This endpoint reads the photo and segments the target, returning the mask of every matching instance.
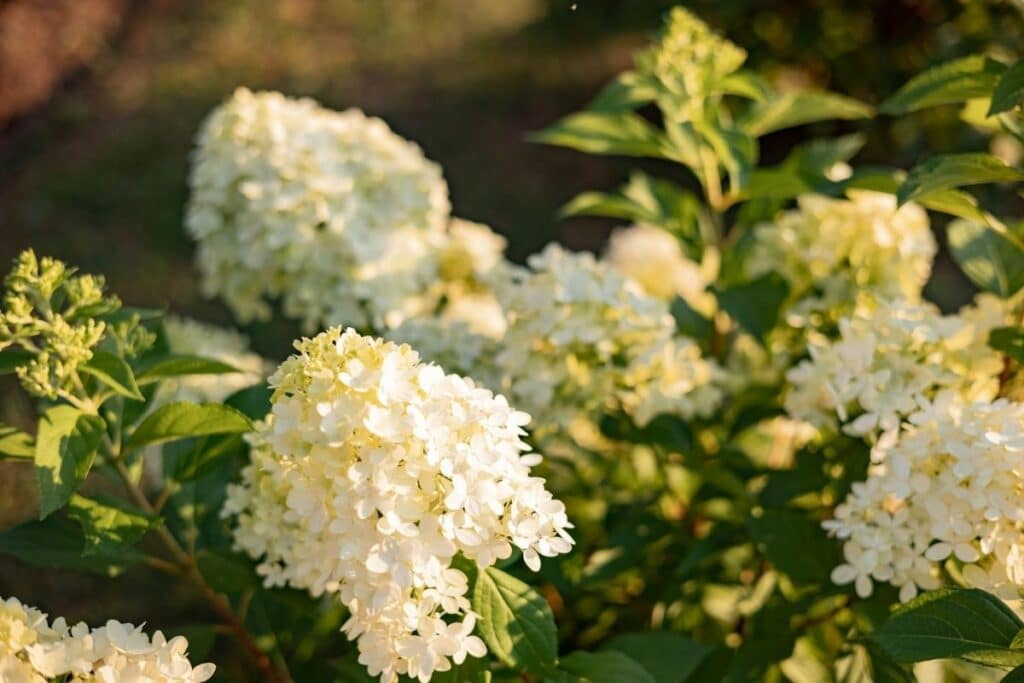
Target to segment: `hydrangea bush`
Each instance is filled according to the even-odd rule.
[[[584,193],[568,202],[563,213],[619,220],[601,257],[549,245],[519,265],[505,259],[505,240],[486,226],[453,217],[441,168],[377,118],[241,88],[211,114],[197,135],[186,224],[206,293],[221,298],[240,323],[284,314],[306,330],[288,359],[262,359],[239,333],[149,310],[125,308],[98,277],[26,250],[6,277],[0,315],[0,372],[13,374],[39,409],[34,429],[0,425],[0,455],[35,469],[40,519],[0,533],[0,551],[30,564],[118,574],[134,564],[175,577],[208,606],[209,624],[186,629],[201,651],[192,657],[184,632],[153,633],[112,620],[100,629],[53,620],[13,598],[0,603],[0,680],[21,683],[206,681],[215,673],[205,654],[235,652],[245,680],[507,683],[683,683],[689,681],[811,681],[1020,680],[1024,673],[1024,374],[1024,228],[993,214],[963,187],[995,183],[994,191],[1019,191],[1024,172],[985,152],[932,156],[908,172],[855,163],[863,135],[808,140],[775,166],[758,163],[759,139],[776,131],[827,121],[869,119],[872,107],[830,91],[777,89],[745,65],[747,54],[686,10],[674,9],[659,37],[585,108],[533,135],[535,141],[593,153],[657,159],[680,167],[671,180],[636,171],[618,191]],[[977,56],[933,67],[880,104],[881,113],[902,117],[925,107],[963,105],[983,132],[1024,139],[1024,65]],[[942,311],[924,295],[940,241],[979,293],[959,311]],[[937,674],[915,664],[944,659]]]

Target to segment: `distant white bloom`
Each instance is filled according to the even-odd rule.
[[[701,266],[684,255],[678,240],[666,231],[655,227],[640,224],[614,230],[611,234],[604,258],[623,275],[639,284],[648,295],[667,301],[678,295],[693,307],[709,314],[708,299],[713,297],[705,291],[709,281]]]
[[[407,320],[385,335],[390,340],[413,347],[425,361],[437,364],[447,372],[471,378],[486,388],[496,389],[500,388],[500,379],[493,360],[500,348],[499,342],[493,338],[477,333],[464,322],[457,320],[446,320],[439,317],[421,317]]]
[[[786,312],[788,321],[802,328],[809,319],[825,314],[831,319],[847,313],[859,294],[879,299],[904,299],[914,303],[919,300],[937,248],[924,210],[911,203],[897,209],[895,196],[867,191],[850,191],[850,199],[835,199],[813,195],[804,195],[798,199],[798,209],[780,214],[775,221],[757,226],[746,268],[750,278],[776,272],[789,283],[792,305]]]
[[[857,594],[866,597],[878,581],[899,587],[901,600],[913,598],[919,589],[929,590],[939,586],[939,565],[951,556],[964,564],[962,575],[969,583],[1015,600],[1024,586],[1024,510],[1019,503],[1024,495],[1024,472],[1020,465],[1024,444],[1024,405],[1001,399],[991,402],[967,402],[953,392],[944,392],[932,401],[924,402],[895,441],[875,450],[876,461],[866,481],[858,484],[824,527],[844,542],[845,562],[834,569],[832,579],[839,584],[855,582]]]
[[[221,296],[242,321],[269,318],[268,300],[280,297],[286,314],[300,319],[307,328],[336,322],[387,327],[429,305],[421,296],[437,280],[437,250],[444,239],[449,210],[447,188],[439,167],[425,158],[418,146],[394,134],[384,122],[354,109],[335,113],[308,99],[290,99],[278,93],[254,93],[240,88],[229,100],[212,112],[200,131],[191,174],[187,228],[198,244],[198,262],[206,294]]]
[[[289,585],[318,594],[335,593],[352,614],[342,629],[358,643],[361,664],[386,683],[404,674],[424,682],[467,656],[483,656],[484,643],[473,634],[474,620],[466,594],[468,578],[451,564],[458,552],[483,568],[521,549],[525,563],[536,571],[541,559],[570,551],[572,541],[564,507],[529,470],[541,460],[521,439],[530,416],[512,409],[504,398],[433,365],[422,364],[413,349],[335,328],[295,344],[299,353],[286,361],[270,379],[275,391],[272,412],[252,436],[253,463],[245,469],[243,485],[231,487],[224,514],[237,517],[236,546],[260,561],[258,570],[268,586]]]
[[[159,630],[151,638],[138,627],[111,620],[103,627],[92,629],[82,622],[69,628],[62,617],[50,624],[44,613],[24,605],[14,598],[0,601],[0,681],[7,683],[44,683],[56,679],[70,683],[201,683],[210,679],[215,671],[215,665],[207,663],[193,667],[187,657],[188,640],[180,636],[167,640]]]
[[[719,393],[710,387],[720,374],[713,361],[702,359],[696,346],[688,340],[674,338],[675,323],[664,301],[646,295],[637,284],[587,253],[571,253],[553,244],[529,258],[529,269],[510,269],[508,282],[495,289],[505,311],[509,326],[496,361],[512,400],[540,417],[540,428],[563,429],[575,419],[618,408],[633,412],[638,422],[647,422],[658,410],[667,409],[685,416],[708,414],[718,403]]]
[[[829,340],[820,335],[811,336],[808,347],[809,357],[787,373],[790,388],[784,401],[789,416],[829,429],[841,424],[846,432],[859,436],[892,431],[925,400],[943,389],[953,389],[968,400],[987,400],[995,397],[1003,356],[986,345],[990,329],[1005,323],[1006,310],[996,297],[981,295],[974,306],[966,308],[956,315],[943,316],[933,304],[898,301],[876,305],[862,304],[854,314],[839,321],[839,339]]]

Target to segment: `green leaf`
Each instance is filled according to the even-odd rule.
[[[635,72],[627,71],[619,75],[607,84],[587,106],[588,110],[598,112],[614,112],[633,111],[647,103],[654,101],[658,95],[658,88],[650,83],[644,82]]]
[[[469,577],[473,584],[471,603],[474,611],[478,614],[477,630],[493,655],[513,669],[535,673],[543,673],[551,669],[557,661],[557,631],[551,609],[542,596],[525,583],[495,568],[491,567],[468,572],[476,575]]]
[[[243,443],[241,436],[237,434],[199,439],[193,448],[185,454],[175,460],[174,466],[173,477],[176,481],[183,482],[192,481],[208,473],[217,466],[222,459],[239,452]]]
[[[751,517],[748,521],[748,528],[758,550],[781,572],[797,583],[804,584],[808,583],[827,584],[831,569],[841,562],[839,544],[830,539],[817,521],[800,511],[784,509],[767,509],[758,517]]]
[[[745,198],[787,199],[809,192],[823,192],[835,184],[824,175],[838,163],[847,161],[855,156],[865,144],[865,137],[856,133],[842,137],[813,140],[796,147],[779,166],[754,169],[749,183],[743,194]]]
[[[217,404],[198,404],[186,402],[176,402],[162,406],[145,418],[128,439],[126,445],[133,449],[150,444],[177,440],[185,438],[215,434],[244,433],[253,429],[250,419],[234,408]]]
[[[992,348],[1003,353],[1018,362],[1024,364],[1024,328],[1018,327],[1002,327],[992,329],[989,334],[988,341],[988,345]],[[2,440],[0,440],[0,451],[2,451]]]
[[[545,681],[552,683],[658,683],[644,667],[621,652],[609,651],[595,653],[579,651],[570,654],[559,663],[558,671],[546,677]]]
[[[1024,286],[1024,251],[1017,240],[987,225],[958,220],[948,225],[947,240],[952,256],[969,279],[981,289],[995,293],[1004,298],[1010,297]]]
[[[81,367],[81,371],[92,376],[121,396],[140,401],[144,399],[131,369],[124,360],[108,352],[98,350],[93,352],[93,357]]]
[[[764,101],[770,96],[771,92],[766,82],[755,72],[743,70],[732,73],[714,83],[715,91],[724,94],[735,95],[757,101]]]
[[[776,325],[782,305],[788,296],[789,288],[786,282],[776,274],[769,274],[746,283],[741,284],[716,292],[720,306],[744,329],[760,340]]]
[[[31,436],[13,427],[0,423],[0,459],[8,458],[21,459],[30,459],[34,457],[35,447]]]
[[[703,660],[713,649],[709,646],[695,641],[675,633],[665,632],[649,632],[619,635],[606,644],[606,648],[624,653],[645,668],[655,683],[684,683],[699,666]]]
[[[739,131],[726,129],[716,122],[697,122],[694,126],[698,133],[714,152],[719,161],[729,174],[730,180],[730,192],[740,193],[749,180],[750,174],[757,161],[757,145],[755,139]]]
[[[0,351],[0,375],[11,374],[15,372],[16,368],[27,364],[34,358],[34,354],[24,350],[15,348],[8,348]]]
[[[61,568],[90,571],[114,577],[127,567],[144,559],[143,554],[132,551],[111,556],[100,554],[88,556],[83,555],[84,541],[81,530],[66,520],[53,516],[41,521],[30,522],[0,533],[0,554],[14,557],[29,565],[46,569]]]
[[[1001,683],[1024,683],[1024,664],[1015,668],[1008,673],[1001,679]]]
[[[991,104],[987,116],[993,116],[1024,105],[1024,58],[1010,66],[1001,77],[992,95]]]
[[[105,495],[97,495],[93,500],[79,495],[73,495],[68,505],[68,514],[81,525],[85,537],[84,556],[98,555],[115,556],[128,550],[150,529],[158,522],[157,518],[146,513],[118,498]]]
[[[40,496],[40,518],[44,518],[67,503],[74,492],[82,485],[90,470],[105,427],[103,420],[96,416],[84,414],[77,409],[67,405],[57,405],[46,411],[40,419],[36,440],[34,458],[36,475]]]
[[[431,678],[431,683],[489,683],[491,679],[491,673],[487,668],[487,660],[468,657],[461,665],[453,663],[451,669],[445,672],[435,672]]]
[[[145,384],[171,377],[194,375],[205,375],[238,373],[240,370],[226,363],[211,359],[190,355],[169,354],[161,356],[148,363],[138,374],[137,379],[139,384]]]
[[[782,94],[755,105],[739,120],[740,127],[752,136],[759,137],[774,131],[824,120],[839,119],[850,120],[870,117],[874,113],[870,106],[849,97],[822,91],[801,91],[801,92]]]
[[[867,636],[897,662],[915,662],[947,658],[958,658],[977,663],[998,666],[1018,666],[1024,663],[1024,650],[1011,650],[1011,644],[1023,625],[1016,616],[999,598],[978,589],[945,589],[928,592],[900,608],[878,630]]]
[[[251,419],[256,420],[264,418],[271,411],[271,398],[273,391],[266,383],[262,383],[241,389],[228,397],[224,402],[227,406],[237,409]]]
[[[709,344],[714,331],[712,321],[693,308],[681,297],[677,296],[670,302],[670,311],[676,323],[676,328],[679,333],[689,337],[703,344]]]
[[[1024,180],[1024,172],[1010,167],[1001,159],[993,155],[984,153],[966,153],[937,155],[915,166],[909,173],[897,195],[900,204],[925,196],[937,191],[951,188],[982,184],[1009,182]]]
[[[571,115],[541,131],[528,135],[527,139],[534,142],[567,147],[587,153],[647,157],[663,157],[665,152],[665,139],[661,132],[639,116],[631,112],[610,112],[586,111]]]
[[[992,93],[1005,66],[982,55],[973,55],[938,65],[915,76],[879,106],[880,113],[898,115],[937,105],[963,102],[971,99],[987,97]]]
[[[869,641],[864,646],[867,656],[871,674],[871,682],[876,683],[916,683],[915,677],[908,671],[890,657],[875,644]]]
[[[215,590],[222,592],[238,592],[259,587],[260,581],[252,566],[252,563],[243,556],[238,554],[212,550],[203,550],[197,554],[196,561],[200,572]]]

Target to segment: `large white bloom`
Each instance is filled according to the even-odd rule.
[[[678,240],[666,231],[652,226],[639,224],[614,230],[609,239],[604,258],[621,273],[641,286],[647,294],[660,299],[669,300],[678,295],[695,308],[706,314],[713,312],[713,296],[705,291],[710,279],[699,264],[684,255]]]
[[[0,681],[7,683],[44,683],[56,679],[70,683],[201,683],[210,679],[215,671],[215,665],[208,663],[192,666],[187,657],[188,640],[180,636],[167,640],[159,630],[150,638],[141,628],[111,620],[103,627],[91,629],[83,623],[69,627],[62,617],[49,623],[45,614],[12,598],[0,599]]]
[[[384,122],[354,109],[335,113],[308,99],[290,99],[278,93],[254,93],[240,88],[229,100],[212,112],[199,133],[190,180],[191,190],[186,226],[198,244],[198,261],[206,294],[221,296],[242,321],[269,317],[268,299],[280,297],[286,314],[301,319],[308,329],[327,321],[385,326],[423,308],[422,294],[437,278],[437,247],[443,241],[449,210],[447,188],[438,166],[426,159],[418,146],[394,134]]]
[[[484,567],[520,549],[527,564],[537,570],[541,556],[551,557],[569,551],[572,542],[564,507],[529,470],[541,460],[521,439],[530,416],[512,409],[504,398],[433,365],[423,364],[413,349],[334,328],[295,345],[299,353],[286,361],[270,379],[275,390],[272,412],[252,436],[253,462],[244,470],[244,483],[230,489],[225,515],[237,515],[236,546],[258,559],[267,585],[291,585],[318,594],[335,593],[352,613],[343,630],[358,641],[361,662],[385,683],[402,674],[425,681],[469,655],[483,656],[484,644],[473,634],[474,620],[467,598],[467,577],[452,565],[457,552]]]
[[[934,396],[941,389],[953,389],[969,400],[993,399],[998,389],[998,375],[1002,367],[1002,355],[987,346],[989,330],[1005,323],[1006,309],[1000,301],[989,295],[980,295],[975,305],[955,315],[943,316],[933,304],[896,301],[878,305],[863,303],[853,315],[839,320],[839,339],[829,340],[820,335],[811,335],[808,347],[810,357],[788,372],[787,379],[791,385],[784,402],[790,416],[827,429],[842,424],[847,432],[857,436],[893,431],[918,405],[920,400]]]
[[[1024,510],[1020,503],[1024,494],[1024,469],[1021,457],[1024,452],[1024,405],[1002,399],[991,402],[967,402],[953,392],[945,392],[933,401],[924,402],[895,441],[875,451],[876,462],[866,482],[854,485],[852,493],[824,526],[843,541],[846,561],[834,570],[831,578],[838,583],[855,582],[858,595],[869,596],[874,582],[887,582],[900,588],[901,599],[908,600],[921,590],[938,587],[938,566],[951,556],[963,563],[962,574],[967,583],[996,592],[1006,599],[1017,599],[1024,584]]]
[[[866,191],[851,191],[849,199],[835,199],[813,195],[799,197],[798,209],[780,214],[774,222],[755,227],[753,247],[745,265],[751,278],[775,272],[787,281],[794,304],[786,313],[790,322],[802,326],[811,318],[824,314],[831,318],[848,313],[851,303],[860,295],[866,294],[878,299],[900,298],[915,302],[919,300],[937,248],[924,210],[911,203],[898,208],[893,195]]]
[[[673,337],[675,325],[665,302],[645,294],[637,284],[587,253],[571,253],[553,244],[529,259],[529,269],[509,269],[509,281],[495,290],[505,310],[509,326],[496,361],[513,401],[542,418],[542,427],[565,428],[577,417],[593,415],[607,409],[625,408],[641,424],[660,411],[675,412],[684,416],[705,415],[717,405],[720,394],[713,386],[721,370],[711,361],[703,359],[693,341]]]

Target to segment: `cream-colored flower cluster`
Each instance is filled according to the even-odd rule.
[[[248,338],[234,330],[176,316],[170,315],[163,319],[169,349],[172,353],[196,356],[221,362],[236,368],[239,372],[216,375],[192,375],[162,382],[154,402],[155,406],[179,400],[197,403],[220,403],[237,391],[264,381],[273,370],[272,364],[266,359],[250,350]]]
[[[680,295],[690,306],[709,316],[714,310],[714,297],[705,289],[718,273],[708,273],[706,268],[685,256],[678,239],[663,229],[640,224],[614,230],[611,235],[603,258],[621,273],[641,286],[646,293],[658,299],[669,300]]]
[[[680,121],[691,120],[700,115],[706,98],[715,92],[722,78],[739,69],[746,59],[746,51],[718,35],[694,14],[680,7],[674,7],[669,14],[662,36],[657,43],[637,56],[635,70],[636,76],[659,90],[658,105],[666,115]]]
[[[308,99],[290,99],[278,93],[254,93],[241,88],[210,115],[199,133],[191,176],[187,228],[198,244],[198,262],[207,294],[221,296],[242,321],[269,318],[268,299],[280,297],[286,314],[300,319],[308,329],[326,323],[387,326],[423,309],[422,294],[437,280],[437,251],[443,240],[450,213],[447,188],[439,167],[425,158],[419,147],[393,133],[384,122],[354,109],[335,113]]]
[[[151,638],[138,627],[112,620],[102,627],[91,629],[83,622],[69,627],[62,617],[49,622],[46,614],[23,604],[15,598],[0,599],[0,681],[7,683],[46,683],[56,679],[68,683],[201,683],[210,679],[215,671],[215,665],[208,663],[193,666],[187,658],[188,641],[181,635],[167,640],[159,630]]]
[[[906,602],[920,590],[939,587],[938,566],[951,557],[962,563],[961,574],[969,584],[1000,594],[1005,599],[1018,600],[1024,585],[1024,511],[1019,503],[1024,495],[1024,469],[1020,466],[1024,445],[1024,405],[1001,398],[993,402],[968,402],[954,392],[945,392],[932,401],[925,401],[913,415],[896,441],[876,451],[876,462],[867,481],[858,484],[824,527],[844,541],[845,562],[834,569],[832,579],[839,584],[854,582],[858,595],[869,596],[875,582],[889,583],[900,588],[900,598]]]
[[[721,371],[713,361],[702,358],[696,344],[685,338],[674,338],[675,324],[665,302],[646,295],[638,285],[587,253],[571,253],[553,244],[529,259],[529,269],[510,269],[509,282],[497,288],[496,293],[505,310],[509,326],[496,361],[511,398],[535,415],[543,416],[541,426],[564,428],[580,415],[590,417],[606,409],[625,408],[642,425],[658,412],[673,412],[686,417],[709,414],[722,397],[716,385]]]
[[[918,205],[908,204],[898,208],[895,196],[869,191],[851,191],[848,200],[806,194],[798,199],[798,209],[780,214],[775,221],[757,226],[746,268],[750,278],[772,273],[780,274],[790,286],[791,305],[785,310],[787,322],[798,327],[816,327],[849,313],[853,302],[864,295],[883,300],[900,298],[916,303],[930,274],[936,247],[925,212]]]
[[[352,614],[342,630],[358,642],[361,663],[386,683],[402,674],[424,681],[470,656],[483,656],[486,647],[473,633],[475,618],[467,598],[467,576],[452,565],[458,553],[484,568],[520,549],[527,565],[536,570],[542,558],[567,552],[572,544],[565,508],[529,470],[541,460],[521,439],[530,416],[512,409],[504,398],[433,365],[423,364],[412,348],[334,328],[296,344],[298,354],[287,360],[270,379],[274,390],[272,412],[252,437],[252,463],[244,470],[243,485],[231,487],[224,515],[237,516],[236,546],[260,561],[258,570],[268,586],[290,585],[316,594],[336,593]]]
[[[786,373],[790,386],[784,402],[790,416],[829,430],[841,425],[846,432],[860,437],[882,433],[893,439],[902,421],[918,408],[919,403],[944,389],[954,390],[968,400],[990,400],[996,395],[1003,356],[986,345],[990,329],[1006,323],[1005,304],[991,295],[980,295],[974,306],[964,308],[959,314],[943,316],[933,304],[896,301],[881,304],[862,303],[852,315],[839,321],[839,337],[833,340],[811,333],[808,346],[809,358]]]

